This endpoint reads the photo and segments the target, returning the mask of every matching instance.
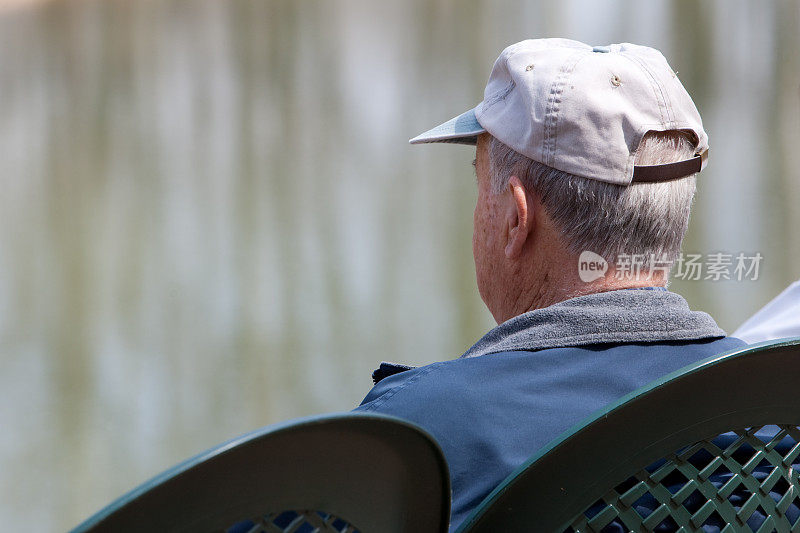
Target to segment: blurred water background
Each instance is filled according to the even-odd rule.
[[[633,1],[486,2],[446,0],[341,1],[85,0],[50,2],[0,1],[0,514],[4,529],[66,530],[115,497],[177,461],[245,431],[297,416],[352,408],[371,387],[370,372],[382,359],[420,364],[457,356],[493,325],[476,292],[471,252],[471,215],[475,197],[470,148],[450,146],[408,147],[406,139],[478,103],[494,57],[508,44],[529,37],[564,36],[595,44],[629,41],[660,47],[696,101],[711,137],[711,163],[703,175],[685,251],[763,254],[758,281],[683,281],[673,287],[730,331],[800,275],[800,244],[794,233],[800,225],[800,2]]]

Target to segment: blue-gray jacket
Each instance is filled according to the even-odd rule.
[[[493,488],[537,450],[594,411],[657,378],[699,360],[745,345],[741,340],[726,336],[708,314],[691,311],[682,296],[663,290],[626,289],[578,297],[515,317],[490,331],[460,358],[415,368],[385,363],[373,374],[377,383],[356,410],[389,414],[412,421],[429,431],[441,445],[450,468],[453,495],[450,528],[456,528]]]

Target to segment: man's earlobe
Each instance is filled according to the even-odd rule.
[[[515,259],[520,255],[531,231],[532,214],[531,211],[532,206],[528,201],[526,190],[520,179],[516,176],[511,176],[508,185],[508,192],[510,196],[511,203],[509,207],[508,220],[508,233],[507,244],[505,248],[505,254],[508,259]]]

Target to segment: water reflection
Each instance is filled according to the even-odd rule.
[[[66,529],[118,494],[178,460],[243,431],[291,417],[353,407],[370,387],[369,373],[381,359],[423,363],[458,355],[492,324],[475,290],[470,246],[473,188],[468,148],[406,146],[406,138],[477,103],[492,61],[506,44],[528,36],[563,35],[595,43],[636,41],[661,47],[697,99],[711,135],[712,163],[704,177],[687,250],[761,251],[765,258],[760,282],[676,282],[676,288],[730,329],[798,275],[800,249],[791,231],[799,226],[800,162],[794,144],[800,135],[798,44],[799,7],[793,3],[619,2],[600,9],[595,2],[353,2],[135,2],[86,0],[0,10],[0,336],[0,513],[11,530],[33,521],[43,529]]]

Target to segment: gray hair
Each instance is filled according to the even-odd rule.
[[[516,175],[526,187],[537,194],[546,212],[561,232],[568,250],[578,255],[585,250],[593,251],[613,263],[622,255],[638,255],[642,261],[637,263],[647,270],[652,267],[652,258],[659,263],[672,263],[678,256],[687,227],[696,185],[696,176],[656,183],[640,183],[624,186],[581,177],[554,169],[520,154],[492,137],[489,148],[489,162],[492,193],[499,194],[505,189],[511,176]],[[694,155],[694,143],[690,134],[680,131],[656,132],[651,130],[641,141],[636,158],[636,164],[650,165],[674,162],[690,158]]]

